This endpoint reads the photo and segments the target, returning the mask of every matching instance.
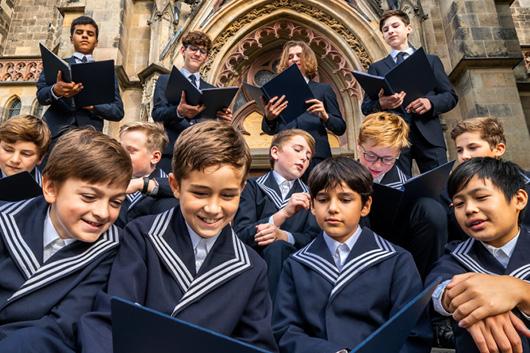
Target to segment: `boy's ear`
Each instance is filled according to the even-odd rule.
[[[270,153],[271,157],[274,161],[278,161],[279,157],[279,153],[280,149],[278,146],[272,146],[270,149]]]
[[[514,196],[515,200],[515,204],[518,211],[523,211],[527,205],[528,203],[528,193],[523,189],[519,189]]]
[[[180,195],[180,184],[176,179],[173,173],[169,173],[168,180],[169,178],[169,184],[175,198],[179,199]]]
[[[55,202],[57,198],[58,188],[55,182],[51,181],[47,177],[43,175],[42,178],[42,185],[43,195],[47,203],[51,204],[55,203]]]
[[[494,153],[497,158],[498,158],[504,155],[505,151],[506,151],[506,147],[504,143],[498,143],[494,149],[493,150]]]
[[[162,155],[161,151],[155,150],[156,151],[152,152],[151,159],[151,161],[150,161],[152,165],[155,165],[159,163],[161,159]]]
[[[361,216],[364,217],[368,215],[370,213],[372,201],[372,197],[370,195],[364,204],[361,210]]]

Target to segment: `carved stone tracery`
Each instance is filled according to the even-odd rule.
[[[39,76],[42,71],[42,61],[38,59],[0,59],[0,82],[36,82]]]

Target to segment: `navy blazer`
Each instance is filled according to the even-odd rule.
[[[445,143],[439,117],[440,114],[448,112],[455,107],[458,101],[458,97],[447,75],[439,58],[435,55],[427,54],[427,58],[432,68],[436,81],[435,89],[424,96],[432,102],[432,109],[423,115],[419,115],[406,113],[404,109],[400,108],[392,111],[402,116],[409,124],[414,124],[418,129],[424,138],[432,144],[432,145],[445,148]],[[389,54],[387,57],[370,65],[368,73],[374,75],[383,76],[397,65]],[[362,103],[362,112],[366,115],[381,111],[379,101],[372,99],[366,94]]]
[[[260,177],[248,179],[245,187],[241,195],[239,209],[233,224],[237,235],[248,245],[255,248],[257,247],[254,237],[256,233],[256,225],[261,224],[268,223],[270,217],[275,213],[286,206],[293,193],[305,192],[309,193],[308,187],[299,179],[296,180],[285,200],[282,199],[281,193],[272,172],[270,172]],[[295,242],[294,246],[298,249],[304,246],[312,240],[320,231],[320,229],[314,217],[309,210],[301,210],[284,222],[280,228],[285,231],[289,232],[293,235]]]
[[[324,123],[317,115],[307,112],[304,113],[286,125],[280,118],[272,120],[268,120],[264,117],[262,121],[262,130],[269,135],[274,135],[279,132],[286,129],[296,128],[301,129],[311,134],[315,140],[316,144],[313,159],[324,159],[331,156],[331,149],[327,134],[327,129],[339,136],[343,135],[346,130],[346,124],[340,111],[336,96],[330,85],[325,83],[320,83],[310,80],[308,84],[315,98],[323,102],[325,108],[329,116],[328,120]]]
[[[449,280],[456,275],[466,273],[477,273],[503,275],[508,275],[523,280],[530,281],[530,228],[522,225],[518,239],[508,264],[507,269],[503,267],[483,245],[483,244],[473,238],[469,238],[462,242],[452,242],[447,244],[445,255],[440,258],[435,264],[431,272],[426,279],[426,283],[429,283],[438,277],[442,277],[442,281]],[[456,351],[460,353],[477,353],[479,352],[472,338],[466,329],[461,328],[457,325],[456,321],[452,320],[456,343]],[[530,339],[522,336],[523,352],[530,353]],[[512,311],[525,323],[528,328],[530,322],[521,315],[517,308]]]
[[[422,290],[421,280],[413,260],[409,253],[385,240],[367,228],[363,228],[359,238],[345,261],[341,272],[337,268],[322,233],[305,247],[294,254],[285,262],[279,285],[273,313],[273,330],[282,353],[335,353],[342,349],[352,350]],[[429,320],[425,312],[409,336],[399,353],[430,353],[432,333]],[[399,352],[390,347],[389,352]]]
[[[74,98],[64,98],[54,99],[51,92],[53,85],[47,85],[43,72],[41,73],[37,85],[37,97],[39,104],[44,106],[51,105],[46,111],[43,118],[47,123],[51,131],[53,138],[57,138],[69,129],[77,127],[93,126],[98,131],[102,131],[103,127],[103,120],[116,121],[120,121],[124,116],[124,110],[119,91],[118,81],[115,79],[115,95],[113,103],[95,105],[93,111],[89,111],[75,106]],[[74,57],[64,59],[70,64],[76,64]]]
[[[224,228],[197,273],[195,269],[195,259],[190,236],[180,208],[176,207],[158,215],[142,217],[130,223],[126,228],[122,243],[112,269],[106,293],[101,293],[96,301],[95,312],[86,315],[81,319],[79,336],[82,352],[112,352],[112,342],[110,312],[110,296],[118,296],[195,324],[273,351],[277,351],[270,324],[272,307],[268,292],[265,262],[251,249],[246,247],[233,232],[230,226]]]
[[[168,74],[159,76],[156,84],[154,93],[152,115],[153,120],[157,122],[162,122],[169,137],[169,141],[163,154],[170,157],[173,153],[173,147],[180,133],[197,121],[200,118],[197,116],[192,119],[180,118],[177,115],[177,105],[168,102],[166,95],[166,90],[169,78]],[[207,88],[213,88],[214,86],[208,83],[201,78],[199,86],[201,90]]]
[[[64,247],[44,262],[43,257],[43,231],[49,204],[41,197],[15,203],[5,203],[0,208],[0,352],[12,352],[13,347],[26,351],[22,347],[27,343],[37,347],[39,352],[58,352],[52,341],[60,341],[68,348],[75,348],[77,323],[83,313],[90,311],[96,293],[105,286],[119,241],[119,229],[113,226],[94,243],[76,241]]]

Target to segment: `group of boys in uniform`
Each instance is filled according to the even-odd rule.
[[[101,133],[103,120],[121,120],[124,111],[117,92],[114,104],[77,108],[72,97],[83,89],[82,83],[65,83],[59,75],[51,87],[40,77],[37,93],[41,104],[51,105],[42,120],[29,116],[14,117],[0,125],[0,165],[3,177],[28,170],[42,187],[43,196],[0,206],[0,352],[112,352],[111,296],[117,296],[274,352],[348,352],[365,339],[438,276],[444,280],[433,293],[433,315],[451,316],[457,352],[529,352],[530,278],[530,231],[523,217],[528,198],[528,177],[516,164],[499,159],[506,147],[501,125],[492,117],[462,121],[453,132],[460,164],[450,176],[447,193],[439,199],[421,198],[403,211],[394,237],[382,237],[369,229],[373,182],[399,189],[410,176],[411,158],[415,158],[422,173],[447,161],[438,115],[453,108],[458,100],[437,57],[428,55],[437,83],[434,91],[402,108],[405,92],[363,101],[365,114],[358,137],[358,161],[348,157],[332,157],[326,129],[340,135],[346,128],[331,86],[314,82],[317,68],[315,55],[305,43],[293,41],[285,44],[278,70],[297,64],[314,94],[306,112],[286,125],[279,116],[288,103],[283,96],[265,101],[263,131],[274,135],[269,151],[271,170],[260,177],[247,178],[251,162],[250,151],[241,134],[231,126],[232,112],[227,108],[218,112],[218,120],[203,121],[200,114],[205,107],[188,105],[184,92],[178,105],[170,104],[165,97],[168,76],[161,76],[155,90],[153,119],[163,124],[140,122],[126,124],[120,129],[119,142]],[[398,10],[384,14],[380,28],[393,53],[370,67],[369,72],[383,74],[415,51],[406,40],[412,28],[407,16]],[[212,44],[206,35],[194,31],[183,39],[184,74],[201,89],[208,84],[198,74]],[[75,51],[70,63],[91,61],[99,30],[94,20],[84,16],[72,21],[71,38]],[[401,352],[429,352],[432,345],[431,315],[426,310],[402,346],[388,349]],[[52,144],[41,175],[38,168]],[[460,240],[446,246],[447,238]]]

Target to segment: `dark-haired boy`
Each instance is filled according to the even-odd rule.
[[[463,242],[455,242],[448,244],[445,254],[436,264],[426,281],[441,276],[445,281],[433,293],[434,310],[445,316],[453,316],[459,323],[454,325],[457,352],[471,353],[476,352],[530,352],[530,340],[519,337],[517,330],[530,338],[530,331],[523,326],[529,324],[530,312],[530,288],[528,284],[530,277],[530,230],[525,226],[520,224],[521,213],[527,204],[528,198],[520,168],[512,163],[488,157],[471,159],[458,166],[450,176],[448,184],[448,193],[453,202],[457,221],[470,238]]]
[[[398,162],[400,167],[406,174],[411,175],[412,159],[415,159],[419,169],[423,173],[447,162],[446,147],[440,122],[439,115],[447,112],[454,108],[457,103],[458,98],[446,74],[439,58],[435,55],[428,54],[427,58],[432,68],[436,81],[435,89],[424,96],[415,100],[405,107],[402,106],[406,92],[399,92],[387,97],[381,92],[378,100],[373,100],[366,94],[362,104],[362,110],[365,115],[381,111],[392,111],[402,116],[410,126],[409,139],[411,143],[410,149],[403,152]],[[380,17],[379,28],[386,43],[392,48],[392,52],[385,58],[370,65],[368,73],[375,75],[383,76],[398,64],[407,59],[416,50],[409,43],[408,38],[413,29],[410,23],[410,19],[406,13],[400,10],[388,10]]]
[[[50,156],[42,178],[43,196],[21,202],[3,204],[0,208],[0,266],[2,274],[0,278],[0,351],[28,353],[35,352],[74,352],[78,321],[83,313],[90,311],[96,293],[105,286],[119,240],[119,229],[111,224],[116,220],[132,170],[130,159],[118,142],[101,133],[91,130],[79,130],[63,135]]]
[[[170,184],[179,202],[179,206],[157,215],[139,218],[128,225],[110,275],[107,293],[100,296],[94,312],[84,317],[80,325],[82,352],[112,352],[112,344],[110,314],[110,296],[118,296],[195,324],[273,351],[276,347],[270,325],[272,307],[268,291],[265,262],[254,251],[243,244],[232,230],[230,224],[238,208],[240,195],[251,161],[250,152],[241,134],[228,124],[216,121],[209,121],[196,124],[183,132],[176,143],[173,156],[173,172],[170,176]]]
[[[350,351],[385,322],[405,304],[422,290],[421,280],[411,255],[404,250],[390,243],[368,229],[359,227],[360,217],[368,215],[371,206],[372,178],[368,170],[352,159],[346,157],[328,158],[317,165],[310,175],[309,184],[312,202],[311,210],[323,231],[308,245],[291,256],[286,262],[281,276],[273,314],[273,329],[282,353],[330,353]],[[431,328],[425,315],[420,320],[403,347],[388,347],[389,352],[430,352]]]
[[[309,133],[298,129],[288,129],[280,132],[272,139],[269,155],[272,170],[261,177],[248,179],[242,194],[239,209],[234,221],[234,228],[239,237],[248,245],[257,250],[263,257],[267,263],[269,283],[272,298],[275,298],[276,289],[283,265],[284,260],[294,251],[304,246],[316,236],[320,231],[316,222],[310,211],[310,202],[309,189],[301,179],[308,167],[315,148],[315,141]]]
[[[194,106],[187,103],[185,93],[186,92],[182,92],[178,106],[167,101],[166,90],[169,79],[169,75],[161,75],[156,83],[153,101],[153,105],[152,116],[154,121],[163,123],[169,138],[169,143],[164,152],[160,164],[160,168],[169,173],[171,169],[173,147],[180,133],[190,126],[200,121],[200,113],[205,109],[205,105],[200,105]],[[184,65],[180,70],[183,75],[187,77],[194,86],[201,90],[207,88],[213,88],[214,86],[205,81],[200,74],[200,69],[205,63],[212,45],[211,39],[204,33],[200,31],[193,31],[183,36],[180,51],[184,61]],[[233,119],[231,109],[227,108],[217,112],[217,117],[222,120],[229,122]]]
[[[127,189],[127,197],[121,209],[116,225],[123,228],[130,221],[141,216],[160,213],[177,205],[178,201],[174,198],[169,185],[168,176],[163,170],[159,169],[157,165],[168,142],[168,138],[162,125],[157,123],[136,121],[121,126],[119,135],[121,144],[131,157],[133,169],[133,176]]]
[[[43,118],[47,123],[51,131],[53,143],[64,133],[72,128],[91,126],[102,132],[104,120],[113,121],[120,121],[124,115],[123,104],[119,92],[117,79],[115,83],[115,97],[112,103],[81,107],[76,106],[73,97],[83,89],[82,83],[78,82],[67,83],[63,81],[60,72],[57,75],[57,82],[52,85],[47,85],[44,73],[40,75],[37,85],[37,98],[40,104],[45,106],[51,105],[46,111]],[[92,54],[98,43],[99,28],[95,21],[87,16],[80,16],[72,21],[70,28],[70,39],[74,49],[73,55],[65,59],[70,65],[81,64],[94,61]]]
[[[51,140],[50,131],[45,122],[35,116],[29,115],[20,115],[11,118],[0,125],[0,178],[12,175],[26,171],[31,173],[37,183],[41,186],[41,174],[37,166],[39,165],[47,152]]]

